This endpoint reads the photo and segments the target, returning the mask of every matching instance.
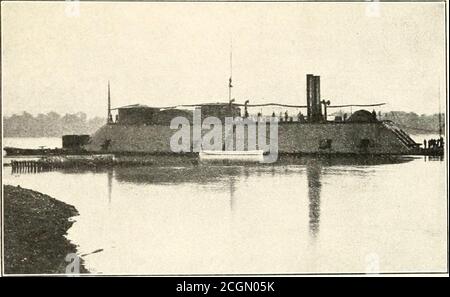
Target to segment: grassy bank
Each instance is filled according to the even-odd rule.
[[[38,192],[13,186],[4,185],[4,272],[8,274],[46,274],[65,273],[68,263],[65,259],[69,253],[76,253],[76,246],[70,243],[64,236],[73,223],[68,219],[79,214],[73,206],[66,204],[51,197]],[[81,262],[80,273],[87,273]]]

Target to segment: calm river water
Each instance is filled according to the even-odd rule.
[[[76,172],[57,171],[34,174],[11,174],[11,167],[4,167],[3,178],[5,184],[18,185],[38,191],[75,206],[80,214],[66,237],[78,245],[80,254],[103,250],[84,257],[87,268],[94,273],[194,274],[201,273],[269,273],[354,272],[376,272],[445,271],[447,259],[447,228],[446,165],[444,161],[422,157],[399,157],[387,159],[347,159],[308,158],[284,160],[272,165],[234,166],[204,165],[182,165],[175,167],[114,168],[109,170]]]

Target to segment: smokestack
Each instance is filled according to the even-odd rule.
[[[317,121],[321,121],[322,119],[322,108],[321,104],[320,87],[320,76],[314,76],[314,97],[315,105],[314,120]]]
[[[319,122],[323,120],[321,101],[320,88],[320,76],[316,76],[312,74],[307,74],[307,110],[308,122]]]
[[[313,117],[314,103],[314,76],[311,74],[307,74],[306,78],[307,82],[307,118],[308,122],[312,122]]]

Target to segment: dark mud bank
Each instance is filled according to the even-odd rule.
[[[72,206],[57,200],[47,195],[32,190],[6,185],[4,189],[4,270],[5,274],[65,274],[67,265],[73,268],[74,258],[69,256],[66,261],[67,255],[77,253],[76,246],[67,240],[65,236],[73,223],[70,218],[78,215],[78,211]],[[79,273],[88,273],[81,260],[79,269]],[[75,268],[70,272],[78,272]]]

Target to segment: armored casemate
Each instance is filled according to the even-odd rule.
[[[289,116],[287,112],[279,118],[278,129],[278,151],[282,154],[416,154],[420,147],[409,135],[390,121],[382,121],[378,119],[375,113],[364,110],[358,110],[352,113],[348,118],[337,116],[332,120],[328,120],[327,109],[345,107],[343,106],[332,106],[328,100],[322,100],[320,93],[320,77],[312,74],[306,74],[306,105],[287,105],[275,103],[249,105],[247,100],[244,104],[237,103],[230,97],[227,103],[194,104],[166,107],[151,107],[139,104],[120,107],[112,110],[117,110],[116,121],[112,120],[110,105],[110,93],[108,85],[108,122],[91,136],[89,143],[85,147],[88,151],[97,152],[105,151],[117,153],[172,153],[170,146],[170,139],[174,132],[170,127],[171,120],[180,115],[192,122],[194,110],[200,109],[202,119],[212,115],[222,120],[226,117],[247,117],[247,108],[273,106],[291,108],[302,110],[306,109],[306,116],[299,112],[300,116]],[[252,119],[256,122],[266,121],[272,117],[277,117],[274,112],[271,116],[264,116],[259,112],[257,117]],[[354,107],[373,107],[382,104],[352,105]],[[242,113],[241,107],[245,108],[245,116]]]

